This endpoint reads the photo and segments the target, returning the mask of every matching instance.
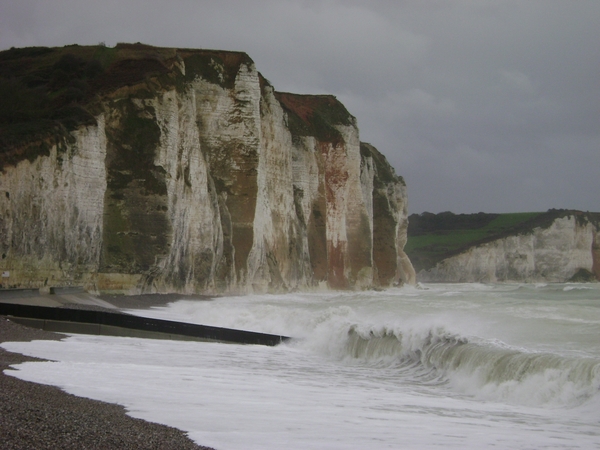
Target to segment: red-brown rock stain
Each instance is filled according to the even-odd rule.
[[[347,200],[345,197],[349,175],[347,167],[346,147],[342,143],[320,142],[319,149],[324,162],[324,181],[327,217],[340,221],[345,220],[345,213],[344,208]],[[328,284],[331,288],[340,289],[345,289],[349,287],[346,274],[347,260],[347,243],[345,235],[333,236],[340,231],[335,229],[327,231]],[[331,221],[327,221],[328,226]]]

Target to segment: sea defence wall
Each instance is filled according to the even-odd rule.
[[[191,340],[274,346],[291,338],[288,337],[248,331],[147,318],[125,314],[109,312],[6,303],[0,302],[0,315],[4,315],[18,323],[32,327],[57,332],[132,337],[177,340]]]

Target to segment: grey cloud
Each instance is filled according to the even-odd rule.
[[[181,0],[170,2],[154,0],[55,0],[51,2],[0,0],[0,48],[19,46],[142,42],[162,46],[199,47],[246,51],[277,89],[305,93],[331,93],[337,95],[358,119],[362,139],[376,145],[408,181],[411,212],[452,210],[456,212],[540,211],[550,208],[600,209],[597,194],[600,189],[597,160],[600,149],[600,66],[600,2],[549,0],[429,0],[275,0],[239,1]]]

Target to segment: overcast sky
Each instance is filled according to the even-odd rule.
[[[357,119],[362,140],[376,146],[408,182],[410,213],[452,211],[458,213],[544,211],[552,207],[600,211],[600,0],[587,0],[168,0],[0,0],[0,48],[104,43],[110,47],[119,42],[140,42],[158,46],[204,48],[246,51],[255,62],[259,71],[280,91],[336,95]]]

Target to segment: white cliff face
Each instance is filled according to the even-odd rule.
[[[254,217],[254,235],[253,244],[248,260],[249,287],[252,291],[285,290],[306,286],[309,282],[309,275],[306,265],[305,249],[297,247],[301,239],[294,202],[292,159],[292,137],[286,126],[283,109],[275,97],[271,87],[267,85],[262,99],[261,108],[261,141],[257,174],[257,194],[256,211]]]
[[[395,280],[402,283],[414,285],[416,282],[416,274],[408,255],[403,251],[407,241],[408,217],[408,211],[407,192],[406,185],[402,183],[397,183],[392,185],[388,185],[387,192],[387,196],[390,210],[392,211],[395,218],[395,230],[397,254]]]
[[[104,197],[106,186],[105,166],[106,144],[103,116],[98,116],[98,126],[84,127],[72,133],[74,142],[52,147],[49,156],[42,156],[31,162],[23,161],[14,167],[7,167],[0,177],[0,209],[2,216],[0,223],[0,251],[2,255],[1,266],[8,277],[2,279],[2,283],[8,286],[30,286],[41,287],[57,283],[79,283],[83,280],[89,280],[97,272],[102,244]]]
[[[444,260],[428,271],[421,271],[418,275],[418,281],[445,282],[563,282],[569,279],[581,268],[594,272],[594,262],[593,247],[597,231],[592,223],[580,224],[574,216],[568,216],[555,220],[548,229],[536,228],[531,234],[512,236],[475,247],[461,254]]]
[[[413,285],[416,281],[415,271],[409,259],[403,250],[407,239],[408,217],[408,205],[405,181],[395,175],[395,172],[378,150],[369,144],[362,143],[361,148],[364,164],[364,174],[372,171],[371,180],[372,201],[371,206],[373,213],[372,227],[373,231],[372,235],[373,259],[375,271],[374,277],[376,285],[387,286],[405,283]]]
[[[199,127],[201,148],[217,190],[221,217],[226,221],[223,223],[224,243],[223,263],[220,268],[221,276],[226,276],[226,289],[243,290],[254,281],[249,279],[248,257],[252,248],[257,244],[254,238],[255,215],[257,204],[257,174],[262,141],[260,108],[261,94],[258,73],[253,65],[249,66],[242,64],[236,77],[233,89],[229,90],[198,78],[193,83],[196,99],[196,120]]]
[[[296,243],[298,247],[297,252],[302,257],[299,261],[299,269],[310,286],[323,288],[327,286],[327,278],[328,274],[327,265],[326,222],[325,177],[322,168],[322,160],[318,141],[312,136],[303,136],[292,139],[292,173],[294,204],[297,218],[296,227],[299,239]]]
[[[344,188],[339,190],[337,194],[342,194],[342,198],[336,197],[337,204],[332,206],[335,211],[343,214],[339,223],[339,237],[333,232],[333,239],[337,237],[346,248],[345,277],[354,288],[366,288],[373,285],[373,268],[372,247],[373,227],[372,204],[372,179],[368,166],[365,173],[365,165],[369,165],[368,161],[361,162],[360,145],[357,126],[337,126],[345,144],[345,153],[342,157],[345,161],[347,178],[344,183]],[[332,168],[332,173],[336,170]]]
[[[297,134],[290,125],[290,113],[251,63],[241,62],[234,78],[212,52],[207,64],[219,73],[205,79],[200,72],[194,79],[183,58],[178,58],[173,77],[187,77],[186,81],[148,90],[148,83],[115,91],[96,105],[98,125],[73,131],[74,142],[61,149],[54,147],[49,156],[5,168],[0,175],[0,270],[10,272],[10,284],[16,286],[33,286],[77,284],[94,291],[136,293],[155,292],[208,293],[284,292],[297,289],[329,288],[356,289],[414,281],[414,272],[402,249],[406,240],[406,191],[395,175],[381,181],[378,167],[393,171],[379,152],[378,160],[363,154],[354,118],[318,112],[334,135],[312,136],[310,131]],[[315,120],[313,106],[340,107],[335,98],[301,96],[299,109],[309,111],[304,119]],[[374,231],[385,228],[385,244],[375,251]]]
[[[171,291],[176,289],[185,293],[202,292],[213,293],[217,291],[216,282],[216,272],[223,253],[223,237],[217,196],[205,161],[200,148],[199,131],[195,121],[197,116],[195,91],[191,89],[179,95],[174,90],[167,92],[153,104],[156,112],[156,118],[161,130],[160,144],[155,163],[166,171],[169,219],[173,230],[168,254],[157,262],[154,276],[148,278],[146,288],[152,291]]]

